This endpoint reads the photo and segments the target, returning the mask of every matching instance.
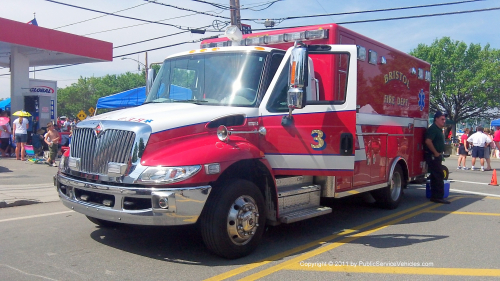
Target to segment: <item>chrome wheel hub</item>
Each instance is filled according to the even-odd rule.
[[[244,195],[237,198],[233,203],[228,213],[227,222],[227,228],[228,234],[232,242],[237,245],[243,245],[249,242],[252,238],[256,231],[259,226],[258,221],[259,215],[259,211],[257,206],[254,200],[249,196]]]
[[[394,173],[392,178],[391,181],[391,199],[395,201],[397,201],[401,193],[402,184],[401,175],[398,173]]]

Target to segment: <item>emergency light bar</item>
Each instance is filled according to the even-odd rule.
[[[241,40],[239,46],[251,46],[269,44],[273,44],[289,42],[293,42],[299,40],[307,40],[328,39],[328,30],[324,29],[319,29],[317,30],[312,30],[299,32],[289,33],[270,35],[266,35],[258,37],[251,37]],[[201,48],[207,48],[220,47],[233,46],[233,42],[229,40],[227,41],[218,42],[203,44],[202,43]]]

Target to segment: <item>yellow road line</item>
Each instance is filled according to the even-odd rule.
[[[271,267],[241,279],[239,280],[256,280],[264,277],[278,271],[294,265],[300,262],[308,259],[312,257],[331,250],[357,239],[363,237],[392,225],[426,212],[442,205],[438,204],[436,204],[421,210],[417,211],[396,219],[387,222],[380,226],[354,235],[346,238],[338,242],[335,242],[308,252],[296,257],[277,265]],[[455,201],[460,198],[454,198],[449,201]]]
[[[311,271],[337,272],[354,273],[367,273],[390,274],[401,274],[424,275],[441,275],[464,276],[500,276],[500,269],[485,269],[463,268],[445,268],[423,267],[388,267],[366,266],[331,266],[311,267],[301,266],[298,264],[294,264],[286,267],[286,270]]]
[[[317,247],[337,238],[353,233],[362,229],[382,222],[415,210],[426,206],[433,203],[428,202],[423,204],[383,217],[366,223],[352,228],[353,229],[347,229],[341,232],[321,238],[317,240],[294,248],[277,254],[266,258],[257,262],[251,263],[247,265],[228,271],[219,275],[214,276],[204,280],[207,281],[224,280],[228,278],[232,277],[269,263],[273,261],[279,260],[292,255],[306,250],[310,248]]]
[[[461,197],[466,198],[484,199],[493,199],[500,200],[500,198],[498,197],[487,196],[473,195],[460,195]]]
[[[430,210],[432,211],[428,211],[428,213],[437,213],[450,214],[469,215],[474,215],[491,216],[500,216],[500,213],[488,213],[474,212],[470,212],[452,211],[448,211]]]

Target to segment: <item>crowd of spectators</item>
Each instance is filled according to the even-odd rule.
[[[9,121],[0,123],[0,157],[16,157],[16,139],[13,131],[11,115],[9,111],[0,110],[0,120],[7,120]],[[72,128],[77,124],[76,120],[67,118],[66,116],[59,116],[56,121],[52,122],[55,130],[59,133],[60,137],[58,144],[58,158],[61,154],[61,148],[65,146],[69,146],[72,130]],[[49,151],[49,147],[45,140],[47,136],[48,130],[41,128],[35,131],[36,128],[30,131],[31,132],[29,140],[26,144],[32,145],[36,156],[44,156],[44,151]],[[25,151],[19,151],[19,155],[25,155]]]

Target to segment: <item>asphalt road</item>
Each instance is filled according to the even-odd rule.
[[[427,201],[423,185],[411,185],[405,192],[402,204],[395,210],[383,210],[365,202],[361,196],[334,201],[332,214],[297,223],[269,228],[260,247],[250,256],[236,260],[226,260],[213,255],[206,250],[195,226],[173,227],[121,227],[109,229],[96,227],[82,215],[68,209],[58,202],[0,209],[0,275],[2,280],[238,280],[368,280],[443,280],[498,279],[500,272],[498,257],[500,239],[500,186],[488,186],[493,172],[466,171],[456,170],[456,158],[451,157],[444,163],[449,165],[451,182],[450,205],[435,204]],[[492,166],[500,171],[500,161],[494,160]]]

